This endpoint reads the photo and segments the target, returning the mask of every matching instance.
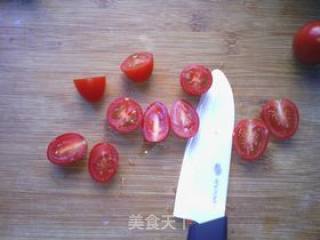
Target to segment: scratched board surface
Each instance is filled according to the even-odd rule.
[[[300,108],[301,122],[299,131],[292,140],[282,143],[272,142],[263,158],[254,164],[244,164],[233,152],[227,210],[229,218],[229,239],[242,240],[269,240],[273,239],[308,240],[320,240],[320,139],[320,69],[302,67],[293,60],[291,52],[292,36],[299,26],[311,19],[320,18],[320,1],[265,0],[229,1],[216,0],[164,1],[80,0],[76,1],[24,0],[1,0],[0,6],[0,238],[5,240],[22,239],[137,239],[141,240],[160,239],[172,240],[185,238],[186,232],[181,221],[171,218],[176,189],[185,142],[170,136],[166,142],[152,146],[145,145],[139,132],[125,136],[112,132],[105,123],[105,108],[116,96],[130,96],[139,101],[144,108],[153,101],[159,100],[170,106],[175,99],[186,98],[196,104],[199,99],[187,97],[179,87],[178,76],[180,71],[187,63],[203,63],[209,67],[222,69],[228,77],[234,90],[236,110],[236,120],[257,116],[262,103],[270,98],[288,97],[294,100]],[[120,152],[120,171],[109,185],[96,185],[87,173],[87,160],[72,168],[61,169],[50,164],[46,159],[46,145],[53,137],[68,131],[80,132],[88,138],[90,148],[97,142],[105,140],[115,144]],[[151,50],[155,57],[154,75],[147,84],[137,86],[126,80],[119,71],[119,64],[129,54],[139,50]],[[108,78],[106,96],[99,104],[91,105],[79,97],[73,85],[72,79],[103,74]]]

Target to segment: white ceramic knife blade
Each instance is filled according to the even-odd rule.
[[[174,216],[180,218],[193,220],[198,223],[202,223],[225,216],[228,184],[232,144],[232,135],[234,124],[234,103],[232,89],[226,77],[222,71],[217,69],[212,71],[213,79],[213,84],[206,94],[202,96],[198,105],[197,109],[200,119],[200,125],[198,133],[187,142],[177,189],[174,211]]]

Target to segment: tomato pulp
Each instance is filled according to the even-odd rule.
[[[47,156],[48,160],[54,164],[62,166],[67,166],[75,163],[79,161],[85,157],[87,150],[88,146],[87,142],[83,136],[77,133],[66,133],[59,136],[52,140],[49,144],[47,150]]]
[[[233,137],[233,143],[236,151],[240,156],[242,158],[249,161],[253,161],[258,159],[262,156],[266,149],[269,141],[269,131],[268,129],[262,120],[254,119],[246,119],[239,121],[234,130]]]
[[[140,105],[134,100],[130,98],[126,97],[121,97],[114,100],[109,106],[107,110],[106,115],[107,121],[112,128],[117,131],[121,133],[128,133],[133,131],[140,127],[143,116],[143,111]]]
[[[135,82],[143,82],[149,79],[152,73],[153,69],[153,54],[149,52],[139,52],[131,55],[126,58],[122,63],[120,67],[121,71],[130,79]]]
[[[91,176],[95,181],[102,183],[108,182],[116,173],[118,168],[119,156],[117,149],[112,145],[108,143],[100,143],[96,145],[95,145],[91,151],[90,154],[88,164],[88,169]]]
[[[296,132],[298,128],[299,124],[299,112],[297,106],[291,100],[287,99],[282,99],[276,100],[272,99],[263,105],[261,113],[261,117],[270,131],[273,136],[277,139],[282,140],[286,140],[292,137]]]
[[[197,132],[199,128],[199,117],[196,111],[190,103],[185,100],[177,100],[173,105],[170,112],[171,128],[175,134],[179,137],[184,138],[189,138],[194,136]]]
[[[166,107],[163,103],[159,102],[154,102],[147,108],[144,114],[143,121],[143,131],[144,139],[148,142],[160,142],[167,138],[169,134],[170,128],[170,120],[168,111]]]
[[[185,92],[193,96],[199,96],[204,93],[209,89],[212,84],[212,75],[209,69],[202,65],[198,64],[192,64],[185,67],[180,74],[180,83]]]

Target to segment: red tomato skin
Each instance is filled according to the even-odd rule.
[[[99,183],[106,183],[110,181],[117,172],[119,165],[119,154],[116,148],[112,145],[108,143],[97,143],[92,149],[90,153],[88,164],[88,170],[90,175],[93,180]],[[108,173],[109,174],[102,177],[97,175],[97,173],[94,165],[96,158],[100,156],[101,158],[101,154],[106,153],[106,152],[113,156],[112,160],[108,158],[108,164],[112,166]]]
[[[169,136],[170,130],[170,120],[169,113],[167,108],[162,102],[156,101],[155,101],[148,106],[144,113],[144,115],[142,123],[142,130],[143,136],[145,141],[149,143],[158,143],[163,141]],[[163,118],[164,128],[165,128],[164,132],[161,137],[155,140],[151,138],[148,132],[148,127],[147,122],[148,124],[150,113],[151,115],[155,108],[156,109],[158,110],[158,114],[162,114]]]
[[[213,81],[211,71],[203,65],[199,64],[190,64],[185,67],[180,74],[180,84],[183,89],[188,95],[195,96],[199,96],[208,91],[208,90],[211,86]],[[206,78],[207,82],[205,85],[198,88],[193,86],[188,85],[187,77],[188,73],[195,71],[193,72],[199,72],[200,74]]]
[[[275,100],[270,100],[263,105],[262,110],[260,116],[261,118],[265,123],[273,137],[278,140],[282,141],[290,139],[293,135],[297,132],[300,120],[299,111],[296,105],[291,100],[287,99],[283,98],[285,99]],[[280,101],[284,106],[289,106],[293,112],[293,116],[295,116],[294,122],[295,120],[294,127],[288,132],[282,132],[282,133],[273,127],[270,121],[271,116],[272,118],[272,114],[271,112],[276,109],[276,101]]]
[[[266,150],[269,142],[270,134],[268,129],[263,121],[259,119],[244,119],[240,121],[239,121],[234,130],[233,135],[233,144],[235,148],[236,151],[242,159],[251,162],[258,160],[264,153]],[[248,128],[248,126],[250,122],[256,127],[261,130],[262,135],[262,140],[260,144],[260,148],[254,155],[250,155],[242,151],[239,141],[238,136],[239,138],[239,133],[244,127],[244,129]]]
[[[197,112],[192,105],[192,104],[185,100],[177,100],[173,105],[170,112],[171,128],[175,135],[180,138],[185,139],[187,139],[193,137],[198,132],[199,126],[199,117]],[[189,133],[183,134],[179,131],[179,127],[177,123],[174,122],[175,117],[174,116],[175,108],[176,108],[178,104],[183,104],[183,105],[192,116],[192,122],[193,128]]]
[[[90,78],[77,79],[73,80],[76,88],[81,96],[89,102],[96,102],[102,99],[103,96],[105,91],[106,81],[106,77],[104,76],[99,76]]]
[[[134,100],[134,99],[127,97],[119,97],[112,101],[109,105],[106,112],[106,118],[109,125],[112,129],[120,133],[125,134],[132,132],[141,127],[141,123],[143,118],[143,112],[142,108],[139,103]],[[137,115],[137,122],[131,127],[123,128],[119,128],[121,127],[117,126],[115,120],[113,123],[112,119],[112,115],[117,105],[125,101],[129,101],[134,107],[136,111]]]
[[[153,58],[153,54],[149,52],[138,52],[131,55],[124,60],[120,66],[121,71],[131,80],[134,82],[141,83],[139,82],[144,82],[149,79],[153,71],[154,62]],[[137,67],[128,67],[127,64],[133,56],[137,56],[135,55],[143,55],[147,57],[148,58],[146,62],[141,66]]]
[[[77,133],[66,133],[61,135],[60,135],[53,139],[49,144],[47,148],[47,159],[52,163],[59,166],[69,166],[74,164],[82,160],[85,156],[87,152],[88,146],[86,139],[81,135]],[[58,151],[56,147],[60,141],[71,139],[72,138],[76,139],[77,138],[79,146],[78,145],[79,151],[72,156],[71,159],[60,159],[56,156],[56,152]]]
[[[316,20],[316,21],[309,22],[307,23],[298,30],[294,37],[293,43],[293,47],[294,53],[296,57],[301,63],[313,65],[314,64],[320,64],[320,20]]]

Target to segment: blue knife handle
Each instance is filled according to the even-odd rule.
[[[218,219],[217,219],[207,222],[200,224],[194,223],[189,227],[187,240],[227,240],[227,217],[223,217]]]

